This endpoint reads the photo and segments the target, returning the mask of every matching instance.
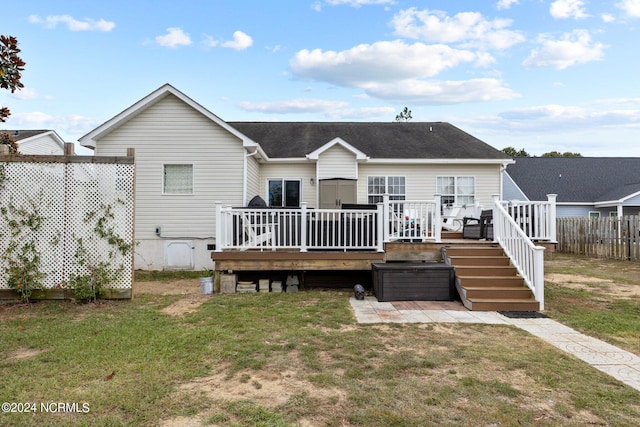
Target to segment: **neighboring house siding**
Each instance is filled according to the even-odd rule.
[[[49,135],[44,135],[42,136],[37,136],[19,143],[19,152],[28,155],[61,155],[64,153],[64,149],[56,142],[54,138]]]
[[[343,147],[338,145],[332,147],[320,154],[317,165],[318,175],[318,179],[332,179],[336,178],[351,179],[357,179],[358,176],[356,159],[354,154]]]
[[[204,243],[213,241],[215,234],[215,202],[220,201],[226,204],[241,205],[242,199],[243,161],[244,151],[241,141],[170,94],[98,141],[95,155],[126,155],[126,148],[133,147],[136,151],[136,210],[135,233],[141,244],[138,251],[143,259],[135,259],[139,268],[154,268],[163,267],[161,244],[167,239],[207,239],[194,243],[197,258],[195,268],[201,268],[211,262]],[[183,195],[163,195],[164,164],[193,164],[193,194]],[[157,237],[155,231],[157,226],[161,227],[162,240]]]
[[[592,206],[586,205],[573,205],[569,206],[557,204],[556,209],[556,218],[571,217],[588,217],[590,211],[595,211],[599,210]]]
[[[315,180],[316,176],[315,167],[315,161],[301,164],[279,163],[265,164],[261,164],[259,190],[258,194],[266,200],[268,200],[268,178],[301,179],[302,185],[302,195],[301,200],[307,203],[309,207],[316,207],[317,203],[316,198],[316,185]],[[311,178],[314,178],[314,184],[311,184]]]
[[[624,203],[625,206],[632,206],[636,207],[636,208],[640,206],[640,194],[637,195],[626,200]]]
[[[441,176],[475,176],[475,196],[485,208],[491,206],[493,194],[500,194],[500,165],[494,165],[381,165],[363,163],[359,166],[358,197],[358,203],[367,203],[367,176],[406,176],[406,197],[410,200],[433,200],[436,193],[436,177]]]
[[[525,201],[529,199],[526,196],[520,189],[513,180],[508,174],[503,172],[503,185],[502,200],[512,200]]]

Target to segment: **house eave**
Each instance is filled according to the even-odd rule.
[[[198,103],[167,83],[118,114],[83,136],[78,140],[82,146],[89,148],[95,148],[96,142],[107,134],[118,128],[146,109],[163,99],[168,95],[172,95],[176,97],[217,124],[230,133],[240,139],[245,147],[250,147],[257,146],[258,144],[228,124],[223,120]]]
[[[506,159],[462,159],[458,158],[448,159],[419,159],[369,159],[366,163],[377,164],[426,164],[456,164],[479,165],[505,165],[513,163],[512,159],[504,160]]]

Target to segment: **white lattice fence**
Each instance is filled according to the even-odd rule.
[[[114,241],[114,236],[130,245],[133,244],[135,166],[132,158],[119,157],[107,158],[73,156],[72,161],[61,156],[47,158],[33,155],[34,161],[28,161],[31,156],[21,156],[20,160],[3,161],[0,157],[0,206],[3,210],[0,220],[0,251],[5,251],[12,239],[22,242],[34,241],[40,260],[39,272],[43,273],[42,284],[44,289],[63,289],[72,274],[79,275],[88,274],[90,266],[106,261],[117,272],[110,286],[112,290],[131,290],[132,281],[133,251],[120,251]],[[23,218],[28,218],[30,213],[36,213],[41,225],[35,233],[30,226],[11,227],[8,221],[19,221]],[[7,262],[0,257],[0,289],[9,289],[6,272]]]

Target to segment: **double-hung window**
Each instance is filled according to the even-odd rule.
[[[383,194],[389,194],[389,200],[406,200],[406,188],[405,183],[406,181],[404,176],[369,176],[367,186],[368,203],[373,204],[378,203],[383,201]]]
[[[437,191],[441,196],[442,205],[447,206],[460,206],[466,204],[473,204],[475,201],[475,177],[467,176],[438,176],[436,185]]]
[[[277,178],[268,180],[268,200],[269,206],[280,207],[300,207],[301,195],[301,179],[287,179]]]
[[[163,194],[193,194],[193,164],[165,164],[163,172]]]

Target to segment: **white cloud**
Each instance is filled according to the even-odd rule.
[[[253,39],[248,35],[241,31],[235,31],[233,34],[233,41],[222,42],[221,46],[231,48],[237,50],[243,50],[249,48],[253,43]]]
[[[164,47],[174,48],[178,46],[188,46],[192,44],[192,41],[189,35],[184,32],[181,28],[175,27],[167,28],[167,34],[155,37],[156,43]]]
[[[616,3],[616,7],[621,9],[627,14],[632,17],[636,17],[636,18],[640,17],[640,0],[623,0],[623,1]]]
[[[598,60],[602,60],[604,56],[604,50],[607,46],[601,43],[593,43],[589,32],[585,30],[574,30],[573,32],[564,34],[560,40],[553,40],[549,36],[545,35],[540,36],[541,48],[533,51],[530,55],[522,64],[527,67],[551,67],[560,70],[579,63],[585,63]]]
[[[516,92],[505,86],[500,80],[487,78],[462,81],[440,81],[410,80],[388,83],[373,83],[365,85],[364,89],[369,96],[399,103],[406,102],[425,105],[438,105],[506,100],[515,98],[519,96]]]
[[[506,111],[499,114],[499,117],[511,123],[511,127],[522,129],[542,129],[546,130],[571,129],[588,127],[619,126],[636,126],[640,119],[640,109],[613,109],[599,110],[578,106],[570,106],[554,104],[550,104]]]
[[[11,115],[8,123],[11,127],[16,128],[47,129],[54,129],[59,135],[66,134],[73,135],[79,137],[100,125],[101,121],[78,115],[56,116],[41,112],[16,112]]]
[[[295,55],[290,64],[293,74],[299,78],[328,82],[340,86],[362,89],[369,97],[400,102],[410,102],[434,105],[509,99],[519,96],[499,80],[490,78],[461,81],[432,81],[426,80],[445,70],[464,63],[471,63],[485,65],[492,62],[493,58],[485,53],[478,54],[465,50],[457,50],[442,44],[427,45],[422,43],[407,44],[401,41],[393,41],[359,45],[344,51],[301,50]]]
[[[500,19],[488,20],[481,14],[477,12],[462,12],[450,17],[443,11],[421,10],[413,7],[401,11],[394,16],[391,22],[395,33],[403,37],[441,43],[459,43],[463,47],[477,47],[489,49],[506,49],[525,40],[523,35],[518,32],[506,29],[511,26],[512,21],[507,19]]]
[[[101,19],[97,21],[89,18],[84,18],[84,20],[77,20],[68,15],[50,15],[45,18],[42,18],[38,15],[31,15],[28,19],[30,23],[37,24],[42,24],[46,28],[55,28],[60,23],[65,24],[70,31],[93,31],[108,32],[114,29],[116,25],[114,22]]]
[[[470,63],[478,60],[479,56],[470,51],[453,49],[445,45],[428,45],[421,43],[408,44],[398,41],[386,41],[359,45],[345,51],[323,51],[319,49],[311,50],[304,49],[296,53],[290,63],[291,69],[295,75],[301,78],[306,78],[333,83],[342,86],[357,87],[367,82],[382,81],[393,81],[413,78],[430,77],[436,75],[444,70],[466,62]],[[487,61],[483,56],[482,60]]]
[[[238,104],[244,111],[258,112],[268,114],[303,114],[308,113],[317,114],[321,114],[328,118],[334,119],[370,119],[382,117],[390,117],[396,110],[390,107],[379,107],[347,108],[349,103],[342,101],[315,99],[292,99],[288,100],[269,102],[242,102]]]
[[[499,0],[496,5],[496,6],[498,10],[509,9],[514,4],[518,4],[520,0]]]
[[[556,0],[551,4],[550,9],[550,13],[554,19],[567,19],[569,18],[580,19],[588,18],[586,17],[590,16],[586,13],[583,0]]]
[[[43,96],[39,94],[36,90],[31,88],[26,87],[11,93],[10,91],[7,95],[13,98],[20,100],[29,100],[44,99],[48,100],[53,98],[49,96]]]
[[[233,40],[227,41],[222,41],[216,40],[209,36],[206,37],[205,41],[205,45],[211,47],[216,47],[218,46],[235,49],[236,50],[244,50],[253,45],[253,40],[250,36],[245,33],[241,31],[235,31],[233,34]]]
[[[312,6],[313,10],[320,11],[324,3],[325,4],[331,6],[340,6],[344,5],[352,7],[358,7],[370,5],[390,5],[395,4],[395,0],[325,0],[315,2]]]
[[[616,20],[614,15],[606,13],[605,13],[601,15],[601,20],[602,18],[603,22],[608,23],[614,22]]]
[[[341,101],[334,101],[318,99],[294,99],[290,100],[269,102],[240,102],[238,106],[247,111],[267,113],[326,113],[333,110],[346,107],[348,103]]]

